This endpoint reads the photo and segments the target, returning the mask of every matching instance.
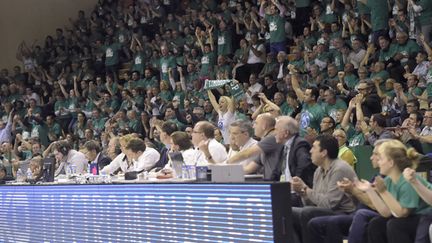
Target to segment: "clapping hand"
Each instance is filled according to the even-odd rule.
[[[414,169],[410,168],[405,168],[403,172],[403,175],[406,181],[410,182],[408,183],[413,183],[417,182],[416,175],[416,171]]]
[[[343,178],[342,180],[337,182],[337,187],[338,185],[339,189],[345,192],[351,192],[354,187],[354,185],[352,181],[347,178]]]
[[[355,181],[355,186],[360,190],[364,192],[365,192],[372,189],[372,184],[368,181],[363,179],[360,181]]]
[[[304,189],[306,185],[303,180],[299,177],[295,176],[295,178],[294,176],[291,183],[292,189],[293,190],[298,193],[301,193],[303,189]]]
[[[380,176],[376,176],[375,178],[374,185],[377,191],[377,192],[381,193],[385,192],[387,188],[386,187],[384,183],[384,181],[382,177]]]

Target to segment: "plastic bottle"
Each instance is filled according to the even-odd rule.
[[[24,174],[20,168],[17,170],[16,177],[16,181],[18,182],[22,182],[25,180],[23,180],[25,175]]]
[[[28,168],[26,174],[27,180],[32,180],[33,179],[33,175],[31,170],[32,169]]]

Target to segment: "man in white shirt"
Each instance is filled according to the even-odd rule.
[[[57,162],[56,167],[55,176],[65,173],[68,166],[75,166],[75,173],[80,174],[85,173],[87,168],[87,160],[84,154],[80,152],[73,149],[69,142],[65,141],[60,141],[55,144],[53,151]]]
[[[432,143],[432,110],[430,109],[426,111],[424,116],[423,117],[423,123],[424,127],[419,135],[416,131],[414,130],[416,129],[409,129],[410,134],[417,140],[418,140],[422,143]]]
[[[159,159],[160,155],[155,149],[146,147],[146,146],[143,140],[138,138],[132,138],[128,143],[124,151],[128,159],[133,162],[133,171],[137,172],[141,172],[143,171],[152,169]]]
[[[110,158],[102,154],[101,149],[98,143],[99,142],[92,140],[85,142],[83,152],[90,164],[97,164],[97,172],[91,171],[91,173],[96,174],[106,166],[110,164],[111,160]]]
[[[230,158],[239,152],[251,147],[256,144],[258,144],[256,140],[252,138],[253,134],[253,128],[250,122],[242,120],[237,120],[230,125],[229,129],[231,142],[231,146],[228,153],[228,158]],[[236,162],[245,166],[256,158],[251,158],[253,159],[248,159]]]
[[[210,164],[217,164],[221,163],[227,159],[227,155],[226,148],[221,143],[217,142],[214,138],[214,134],[215,126],[209,122],[205,121],[199,121],[194,127],[192,133],[192,142],[195,148],[201,151],[201,159],[206,162]]]
[[[110,164],[106,166],[102,169],[101,173],[111,174],[120,169],[123,173],[127,172],[147,170],[151,169],[156,163],[160,159],[160,155],[156,150],[151,148],[147,148],[144,143],[144,147],[140,147],[140,149],[143,153],[136,156],[136,153],[127,156],[128,151],[127,148],[130,142],[136,139],[143,141],[132,134],[128,134],[120,138],[112,138],[110,142],[111,147],[108,152],[113,159]],[[136,159],[130,158],[132,155],[138,158]],[[115,139],[117,141],[112,144],[111,141]],[[135,144],[135,152],[137,152]],[[138,156],[142,154],[142,157]],[[140,142],[137,143],[141,144]]]
[[[263,88],[263,86],[259,83],[257,81],[257,74],[253,73],[249,75],[249,87],[246,93],[247,101],[249,104],[253,104],[252,100],[252,96],[253,96],[262,92]]]
[[[359,39],[355,39],[353,40],[352,41],[352,49],[353,49],[348,56],[347,60],[348,62],[353,64],[355,69],[359,69],[358,68],[360,65],[366,54],[366,50],[363,48],[363,44]]]
[[[251,38],[249,46],[249,50],[248,55],[247,64],[250,65],[251,71],[255,73],[259,73],[264,65],[265,61],[266,52],[265,47],[263,44],[258,43],[258,37],[256,33],[251,33]]]

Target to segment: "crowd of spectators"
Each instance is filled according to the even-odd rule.
[[[57,29],[54,36],[47,36],[43,43],[24,41],[18,46],[17,57],[23,65],[0,71],[0,136],[2,165],[8,177],[15,177],[20,161],[53,155],[57,160],[56,175],[64,173],[66,163],[74,163],[80,172],[84,172],[88,161],[97,162],[101,171],[108,173],[149,170],[162,167],[160,177],[171,177],[169,153],[175,151],[182,152],[186,164],[200,164],[241,163],[247,174],[263,173],[266,180],[290,180],[301,195],[313,187],[315,166],[322,167],[312,152],[317,141],[330,153],[329,143],[339,148],[337,156],[353,168],[359,162],[350,148],[361,145],[372,145],[383,139],[396,139],[424,154],[424,144],[432,143],[432,38],[432,1],[426,0],[245,0],[201,0],[138,0],[132,1],[100,0],[90,14],[80,11],[67,27]],[[345,180],[353,180],[353,171],[336,162],[349,175]],[[337,158],[332,155],[318,158],[329,162]],[[283,161],[287,158],[295,162],[286,166]],[[366,191],[369,186],[365,183],[358,185]],[[350,205],[344,212],[349,214],[354,208]],[[306,235],[307,221],[301,230]],[[210,87],[212,81],[221,85]]]

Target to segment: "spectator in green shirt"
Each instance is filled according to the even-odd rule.
[[[270,52],[276,55],[278,53],[281,51],[286,51],[285,40],[286,42],[285,29],[285,21],[284,17],[285,13],[285,7],[276,0],[271,0],[271,5],[270,5],[268,14],[265,13],[265,7],[267,7],[267,2],[265,1],[261,2],[259,13],[260,16],[265,18],[268,23],[269,27],[270,35]]]
[[[107,37],[106,40],[106,44],[102,48],[105,53],[105,66],[106,72],[111,74],[112,76],[113,74],[114,79],[117,80],[117,71],[119,67],[120,59],[119,60],[120,51],[122,50],[122,46],[120,43],[114,42],[113,41],[112,37]]]
[[[408,0],[408,8],[412,7],[412,8],[416,14],[415,14],[417,22],[420,24],[420,31],[417,31],[417,33],[420,32],[424,34],[427,43],[431,43],[432,23],[432,1],[426,0],[416,0],[415,2],[412,0]]]
[[[397,140],[391,140],[382,143],[378,149],[378,163],[380,174],[387,176],[383,179],[378,176],[374,180],[374,189],[369,181],[363,180],[360,182],[356,183],[357,188],[365,192],[380,215],[373,218],[367,227],[369,243],[388,242],[413,242],[414,240],[418,222],[420,215],[429,211],[429,207],[419,196],[409,182],[406,181],[402,173],[405,168],[413,167],[415,163],[419,160],[420,156],[413,148],[407,149],[403,143]]]

